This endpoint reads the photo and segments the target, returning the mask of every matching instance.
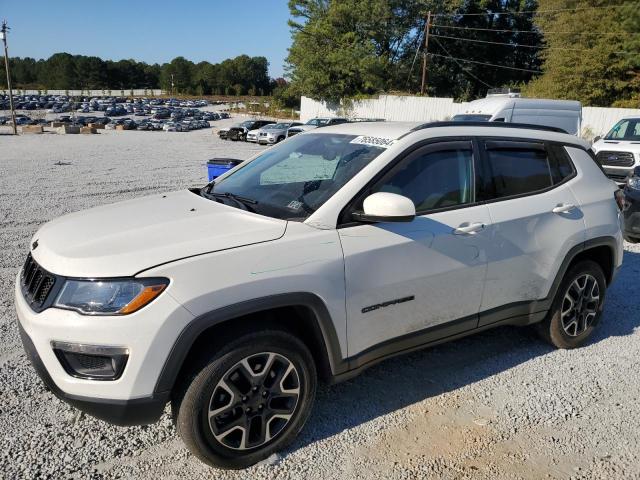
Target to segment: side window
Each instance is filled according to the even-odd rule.
[[[568,154],[563,146],[557,145],[549,145],[551,173],[554,185],[560,183],[570,176],[574,174],[574,168]]]
[[[526,194],[545,189],[553,185],[551,170],[547,151],[543,143],[508,141],[484,141],[487,163],[487,171],[484,176],[485,182],[481,189],[483,193],[482,197],[486,200]]]
[[[373,189],[371,193],[380,192],[388,192],[395,193],[408,197],[414,202],[417,212],[421,212],[471,203],[473,194],[473,156],[470,142],[456,142],[439,145],[428,145],[411,154],[390,171]]]

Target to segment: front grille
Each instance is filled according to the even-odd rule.
[[[26,300],[35,311],[43,306],[55,283],[55,276],[42,268],[38,264],[29,252],[22,270],[20,279],[22,292]]]
[[[89,355],[78,353],[70,353],[66,355],[73,355],[77,362],[83,369],[88,370],[100,370],[111,367],[111,358],[105,356]]]
[[[597,154],[596,158],[599,163],[604,166],[628,167],[632,167],[635,162],[633,153],[628,152],[602,151]]]

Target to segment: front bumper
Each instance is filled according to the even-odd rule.
[[[55,384],[43,363],[31,339],[18,322],[19,331],[24,349],[31,363],[44,384],[55,396],[78,409],[95,417],[113,424],[123,426],[142,425],[154,423],[159,419],[162,414],[166,404],[169,400],[169,392],[165,392],[131,400],[118,400],[86,397],[65,393]]]
[[[48,308],[39,313],[33,311],[21,293],[19,274],[16,280],[15,303],[19,327],[25,350],[39,375],[57,397],[96,417],[121,425],[150,423],[159,418],[170,393],[156,388],[170,351],[180,333],[195,317],[170,295],[171,285],[148,306],[130,315],[97,317],[81,315],[72,311],[53,308]],[[129,357],[121,375],[114,380],[78,378],[68,373],[51,344],[55,342],[73,344],[115,346],[126,347]]]

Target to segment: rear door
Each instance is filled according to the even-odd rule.
[[[585,225],[582,210],[570,187],[576,171],[565,149],[560,145],[538,141],[499,139],[483,139],[478,142],[483,161],[478,196],[487,202],[491,221],[487,234],[491,239],[488,255],[487,277],[481,303],[481,312],[497,313],[480,317],[480,325],[491,323],[498,317],[510,316],[509,311],[518,314],[526,303],[546,298],[562,262],[570,249],[585,240]]]

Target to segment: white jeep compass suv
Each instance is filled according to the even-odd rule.
[[[603,174],[582,140],[550,128],[505,124],[444,123],[424,124],[365,122],[328,127],[300,134],[254,157],[202,188],[155,195],[71,214],[45,224],[33,237],[28,257],[16,280],[15,299],[24,347],[41,378],[58,397],[94,416],[122,426],[155,422],[170,401],[178,432],[192,452],[210,465],[236,469],[251,465],[294,440],[310,414],[318,379],[333,382],[349,378],[381,359],[501,325],[536,325],[542,336],[560,349],[584,345],[600,321],[607,289],[622,262],[621,201],[616,185]]]

